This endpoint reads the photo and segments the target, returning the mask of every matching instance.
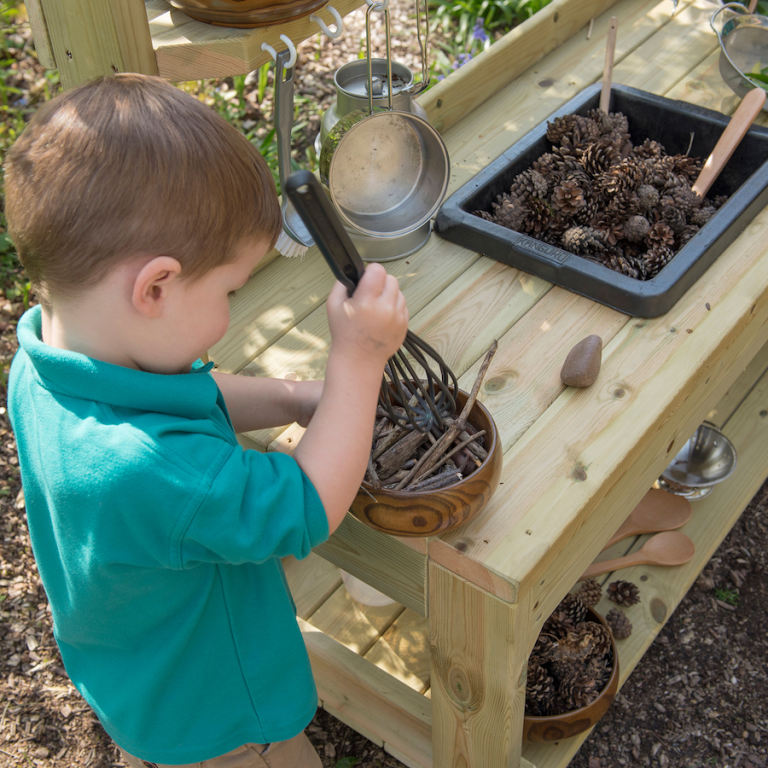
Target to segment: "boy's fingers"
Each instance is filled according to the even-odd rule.
[[[398,279],[391,275],[387,275],[386,278],[381,295],[383,300],[396,304],[398,295],[400,292]]]
[[[337,280],[330,293],[328,299],[328,303],[333,306],[340,306],[348,297],[347,289],[344,284]]]
[[[363,293],[376,296],[381,294],[384,290],[387,278],[387,273],[383,266],[377,263],[371,263],[366,266],[365,271],[360,281],[358,289],[362,289]]]

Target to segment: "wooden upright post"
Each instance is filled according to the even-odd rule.
[[[521,764],[522,734],[525,699],[527,659],[530,648],[529,633],[530,613],[521,605],[509,604],[477,588],[441,566],[430,561],[429,577],[433,763],[434,768],[518,768]]]
[[[145,7],[143,0],[38,0],[43,17],[41,29],[47,29],[55,63],[59,70],[63,87],[67,89],[99,76],[123,72],[139,72],[152,75],[158,74]]]

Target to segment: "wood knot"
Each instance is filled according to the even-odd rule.
[[[587,480],[587,473],[583,465],[579,464],[573,469],[572,473],[572,477],[577,481],[582,482]]]
[[[455,543],[455,547],[458,551],[464,553],[468,551],[471,541],[462,539]]]
[[[539,86],[543,88],[547,88],[551,87],[554,83],[554,80],[551,78],[546,78],[538,83]]]
[[[452,697],[462,708],[466,709],[472,698],[472,693],[469,679],[462,668],[454,667],[449,671],[448,680],[449,689]]]
[[[489,393],[495,393],[503,389],[508,379],[504,376],[496,376],[486,381],[484,386],[484,390]]]

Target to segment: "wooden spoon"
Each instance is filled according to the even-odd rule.
[[[692,189],[699,196],[704,197],[728,161],[743,137],[749,129],[755,118],[760,112],[766,99],[766,91],[756,87],[745,95],[708,158]]]
[[[618,20],[616,16],[612,16],[609,22],[602,85],[599,108],[606,113],[609,111],[612,80],[617,34]]]
[[[673,530],[682,527],[690,518],[692,510],[691,504],[687,499],[656,489],[650,489],[633,511],[604,547],[603,551],[619,541],[629,537],[642,534]]]
[[[671,566],[685,564],[693,558],[695,551],[693,543],[685,534],[677,531],[670,531],[657,534],[649,539],[640,550],[634,553],[621,557],[592,564],[584,573],[580,580],[583,580],[619,569],[644,564]]]

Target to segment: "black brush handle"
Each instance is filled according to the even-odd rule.
[[[320,183],[310,171],[302,170],[290,175],[285,184],[285,191],[337,279],[343,283],[351,297],[362,276],[365,268],[361,258],[344,227],[332,203],[326,195]]]

